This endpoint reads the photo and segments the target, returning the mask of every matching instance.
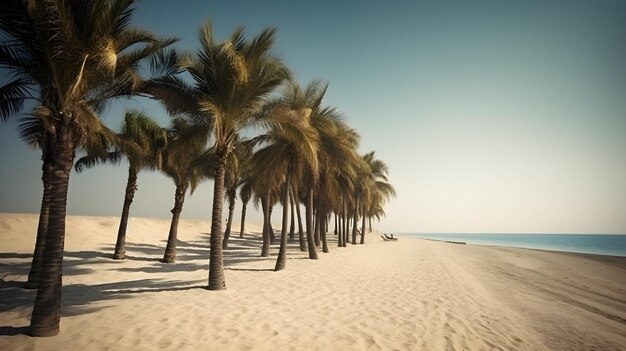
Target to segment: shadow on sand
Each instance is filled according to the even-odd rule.
[[[189,241],[178,240],[176,262],[172,263],[164,263],[160,262],[167,242],[162,240],[162,245],[131,242],[126,243],[126,260],[112,260],[114,245],[105,245],[98,251],[68,251],[64,252],[63,276],[67,277],[95,273],[95,265],[110,264],[110,270],[129,273],[138,272],[161,275],[151,279],[138,279],[96,284],[67,284],[63,286],[62,316],[70,316],[87,314],[108,308],[98,302],[127,299],[145,293],[185,291],[196,289],[207,289],[206,280],[188,280],[176,279],[176,272],[192,272],[200,270],[208,270],[208,259],[210,254],[209,233],[201,233],[201,239]],[[225,271],[272,272],[278,249],[278,239],[271,247],[271,257],[260,257],[262,241],[258,236],[247,234],[243,240],[236,235],[230,237],[229,246],[224,252]],[[6,275],[0,282],[0,313],[16,310],[26,313],[30,312],[36,296],[36,290],[23,289],[24,281],[8,280]],[[0,269],[14,276],[26,276],[29,272],[32,255],[23,253],[0,253]],[[13,335],[26,334],[29,328],[25,326],[6,326],[0,326],[0,335]],[[306,259],[299,250],[296,242],[288,245],[288,259]],[[267,262],[267,268],[259,268],[258,266],[246,267],[246,263]]]

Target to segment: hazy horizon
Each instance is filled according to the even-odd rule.
[[[447,233],[512,233],[625,234],[626,226],[626,1],[499,1],[453,2],[400,1],[384,3],[371,1],[260,2],[252,1],[215,2],[191,1],[181,4],[162,0],[138,3],[133,24],[150,29],[161,35],[181,37],[177,49],[196,49],[198,26],[211,18],[219,40],[225,38],[240,24],[251,37],[267,26],[278,27],[276,50],[302,85],[317,78],[330,82],[325,103],[344,112],[347,123],[362,135],[360,153],[372,151],[389,166],[390,180],[399,194],[385,206],[387,216],[373,225],[384,232]],[[41,170],[40,151],[28,149],[18,138],[14,120],[0,125],[0,212],[38,212],[41,198]],[[99,166],[71,176],[67,214],[120,216],[128,167],[124,162],[119,166]],[[141,171],[131,216],[170,218],[174,192],[173,182],[160,173]],[[116,101],[102,117],[108,126],[119,129],[125,105],[144,110],[165,126],[170,119],[157,103],[138,98],[128,103]],[[181,217],[210,219],[213,182],[204,182],[186,202]],[[249,222],[261,223],[261,218],[251,205]],[[274,210],[273,226],[280,227],[280,211]],[[241,201],[237,202],[235,221],[239,221]],[[0,85],[7,83],[2,74]]]

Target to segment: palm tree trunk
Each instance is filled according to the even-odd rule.
[[[291,214],[290,223],[289,240],[293,240],[295,235],[295,208],[293,194],[292,195],[293,190],[290,186],[290,192],[289,190],[290,196],[289,195],[290,213]]]
[[[336,215],[337,225],[338,247],[343,247],[343,232],[342,230],[343,226],[342,217],[338,215]]]
[[[372,217],[368,217],[369,231],[371,234],[372,230]]]
[[[129,215],[130,207],[133,201],[135,192],[137,189],[137,168],[131,165],[130,164],[128,172],[128,178],[125,191],[125,195],[117,238],[113,259],[122,260],[125,258],[125,240]]]
[[[360,244],[364,244],[364,239],[366,224],[365,206],[362,206],[362,221],[360,239]]]
[[[244,238],[245,222],[247,206],[247,202],[243,202],[242,207],[242,211],[240,228],[240,232],[239,236],[240,238]]]
[[[323,253],[329,253],[329,250],[327,242],[326,231],[326,222],[327,224],[326,217],[326,213],[322,209],[318,209],[319,229],[321,238],[322,246],[323,250],[322,248]]]
[[[61,314],[62,286],[62,265],[64,248],[67,195],[70,175],[73,164],[78,137],[72,128],[70,118],[71,114],[66,115],[59,113],[59,120],[56,124],[56,130],[50,137],[51,141],[50,178],[50,195],[48,225],[45,240],[42,265],[39,280],[39,284],[31,319],[29,332],[31,336],[52,336],[58,334]]]
[[[314,233],[313,232],[313,220],[312,216],[313,198],[313,192],[312,188],[307,189],[307,193],[305,206],[306,228],[307,226],[306,234],[309,256],[310,259],[318,259],[316,248],[313,237]]]
[[[299,240],[299,248],[301,252],[305,252],[307,250],[305,238],[304,240],[304,233],[300,209],[300,202],[299,200],[297,191],[293,190],[292,195],[294,199],[295,205],[298,224]]]
[[[233,217],[236,199],[236,189],[229,189],[229,195],[228,193],[229,199],[229,210],[227,223],[224,235],[222,247],[224,250],[228,248],[228,242],[230,235]]]
[[[273,205],[268,203],[269,207],[268,224],[270,239],[270,244],[273,245],[275,241],[275,233],[271,223],[271,218],[273,210]]]
[[[269,257],[270,245],[270,233],[269,223],[270,219],[269,208],[269,198],[268,200],[269,195],[263,195],[261,198],[261,202],[263,215],[262,244],[262,248],[261,257]]]
[[[338,233],[338,217],[336,213],[333,213],[334,221],[334,235],[337,235]]]
[[[349,240],[349,231],[350,219],[348,216],[348,206],[346,202],[344,202],[344,223],[343,232],[344,234],[343,247],[347,247],[347,244]]]
[[[188,184],[180,184],[176,186],[175,195],[175,199],[174,208],[171,210],[172,214],[172,219],[169,232],[168,239],[164,256],[162,262],[166,263],[170,263],[175,262],[176,255],[177,233],[178,224],[184,201],[187,188]]]
[[[51,173],[49,160],[48,162],[45,155],[42,167],[42,173],[43,193],[37,232],[36,241],[32,262],[27,281],[24,285],[24,288],[29,289],[37,289],[39,284],[39,279],[43,258],[49,215],[50,189],[50,179]]]
[[[274,271],[278,271],[285,268],[286,261],[287,247],[287,229],[289,209],[288,205],[289,201],[289,192],[291,179],[291,175],[292,171],[290,166],[286,173],[286,178],[282,195],[283,205],[282,221],[280,243],[279,252]]]
[[[320,228],[318,212],[320,211],[314,208],[313,214],[314,224],[314,239],[316,247],[320,247],[321,246],[320,233]]]
[[[357,244],[356,239],[358,224],[358,200],[357,203],[355,203],[353,215],[352,232],[352,240],[351,244],[354,245],[356,245]]]
[[[222,290],[226,288],[223,264],[222,235],[222,206],[224,191],[224,183],[225,169],[226,151],[222,151],[219,157],[214,182],[213,201],[212,218],[210,242],[210,256],[209,267],[208,290]]]

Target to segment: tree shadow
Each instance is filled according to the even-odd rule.
[[[148,244],[144,243],[128,242],[126,244],[126,251],[132,253],[131,255],[126,257],[133,257],[138,260],[142,260],[139,257],[132,254],[139,254],[143,256],[143,260],[150,260],[156,257],[162,258],[165,252],[166,247],[166,243],[164,240],[163,245]],[[191,260],[203,258],[209,256],[209,248],[182,241],[178,241],[176,246],[177,260],[180,255],[180,260]]]
[[[110,269],[122,272],[139,272],[155,274],[198,271],[207,269],[210,252],[209,240],[179,240],[177,244],[177,262],[169,264],[159,262],[165,251],[166,243],[164,239],[162,245],[131,242],[126,243],[128,261],[146,262],[146,264],[134,264],[140,267],[129,267],[123,264],[124,260],[112,260],[113,245],[104,245],[97,250],[85,251],[66,251],[64,255],[63,272],[64,276],[91,274],[98,269],[88,265],[111,264]],[[62,316],[70,316],[87,314],[108,308],[110,304],[102,302],[134,298],[137,294],[162,292],[167,291],[172,292],[206,288],[206,280],[180,280],[174,275],[161,275],[154,278],[120,281],[97,284],[69,284],[63,286]],[[255,272],[273,272],[273,266],[278,250],[278,241],[270,247],[272,255],[268,257],[260,257],[262,239],[258,236],[251,237],[248,233],[247,238],[231,237],[229,242],[231,247],[224,251],[224,262],[225,270]],[[17,310],[21,309],[25,312],[32,307],[36,296],[36,290],[23,289],[23,282],[10,280],[0,279],[0,312]],[[14,275],[26,275],[30,268],[32,254],[20,253],[1,253],[0,268]],[[27,333],[28,328],[23,326],[6,326],[0,326],[0,335],[15,335]],[[295,242],[288,244],[288,259],[307,259],[306,254],[299,251],[299,245]],[[268,268],[246,268],[246,263],[262,262]]]
[[[112,260],[113,255],[114,254],[101,251],[68,251],[64,252],[64,258],[70,257],[73,258],[86,259],[90,259],[103,258]]]
[[[166,263],[156,262],[152,265],[147,267],[143,267],[129,268],[131,267],[113,268],[116,270],[123,272],[136,272],[153,273],[176,272],[192,272],[200,270],[204,270],[208,269],[208,264],[182,263],[173,262],[171,263]]]
[[[0,253],[0,259],[30,259],[32,258],[32,254],[22,253]]]
[[[30,328],[26,326],[22,327],[2,326],[0,326],[0,336],[9,336],[24,335],[28,335],[29,329]]]
[[[118,261],[122,262],[125,260],[131,261],[148,262],[160,262],[161,258],[143,257],[130,255],[126,254],[124,260],[120,260]]]
[[[149,279],[134,280],[97,284],[71,284],[63,286],[62,316],[72,316],[92,313],[106,308],[108,306],[95,306],[94,303],[105,301],[127,299],[137,294],[154,292],[175,291],[182,291],[205,287],[205,285],[198,285],[202,280],[187,281],[177,280]],[[17,309],[30,308],[34,303],[37,291],[23,289],[21,282],[11,281],[0,280],[0,313]]]
[[[238,271],[243,271],[262,272],[267,272],[265,271],[273,272],[274,270],[275,269],[263,268],[237,268],[227,267],[229,268],[225,268],[225,270]]]

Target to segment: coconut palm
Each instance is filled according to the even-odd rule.
[[[326,125],[319,129],[322,131],[318,158],[320,162],[320,175],[316,189],[316,210],[318,214],[319,230],[322,242],[323,252],[329,252],[326,237],[326,217],[331,210],[340,207],[341,196],[353,188],[351,180],[362,165],[360,158],[356,150],[359,140],[359,135],[342,122],[341,115],[334,109],[328,108],[323,110],[318,117],[318,125]],[[343,237],[338,243],[343,245]]]
[[[128,27],[133,13],[133,0],[101,0],[64,2],[17,0],[0,1],[0,28],[6,39],[0,45],[0,64],[10,71],[11,81],[0,88],[0,119],[5,119],[22,111],[25,101],[35,101],[38,106],[35,113],[45,127],[45,161],[50,172],[49,215],[40,282],[31,320],[30,334],[36,336],[50,336],[59,333],[61,293],[61,265],[63,254],[67,192],[67,187],[76,149],[89,131],[100,129],[100,121],[96,113],[108,98],[131,93],[140,80],[136,63],[174,41],[159,39],[150,32]]]
[[[318,234],[325,237],[325,221],[326,215],[330,209],[330,204],[327,195],[332,192],[327,189],[329,185],[328,173],[335,169],[346,170],[354,156],[354,151],[358,142],[358,134],[352,132],[348,133],[349,129],[342,121],[341,113],[335,107],[322,107],[321,102],[326,90],[325,86],[318,91],[316,102],[312,109],[310,124],[318,132],[320,143],[318,155],[319,163],[322,167],[316,174],[308,170],[302,178],[306,190],[305,210],[307,226],[307,234],[313,226],[314,199],[318,200],[318,220],[316,221]],[[312,239],[308,239],[309,249],[309,258],[317,258],[314,244]],[[323,251],[328,252],[327,244],[321,242]]]
[[[166,137],[166,129],[163,128],[142,112],[136,111],[129,111],[125,114],[121,132],[115,135],[114,142],[115,150],[108,152],[92,149],[87,155],[80,158],[75,165],[75,170],[80,173],[85,169],[101,163],[108,163],[119,164],[123,156],[129,161],[128,174],[123,205],[113,259],[121,260],[125,258],[125,240],[130,209],[137,188],[137,174],[142,169],[157,169],[161,163],[160,149],[165,145]]]
[[[286,116],[298,116],[296,115],[308,116],[307,119],[300,117],[300,121],[307,121],[308,123],[301,122],[303,126],[310,126],[312,131],[306,131],[305,134],[316,134],[318,143],[328,127],[327,121],[327,117],[335,113],[335,109],[325,109],[320,106],[328,86],[318,81],[311,81],[304,90],[297,83],[290,83],[285,89],[281,108],[275,110],[275,114],[282,114]],[[319,175],[319,162],[316,155],[316,160],[313,162],[303,158],[298,160],[297,165],[293,171],[297,172],[300,182],[291,182],[294,196],[297,200],[299,193],[299,189],[307,189],[304,196],[306,232],[307,245],[310,259],[318,259],[315,240],[314,239],[313,202],[313,190],[318,179]],[[299,205],[300,201],[295,202]],[[299,207],[296,210],[299,211]]]
[[[166,248],[162,262],[171,263],[175,261],[176,255],[177,233],[178,223],[183,207],[187,190],[191,187],[192,193],[203,178],[207,176],[207,170],[213,167],[214,158],[211,150],[205,151],[208,134],[206,125],[204,129],[197,125],[193,125],[181,118],[174,118],[168,131],[167,144],[163,149],[162,156],[163,160],[161,169],[175,184],[174,206],[171,211],[172,217]]]
[[[362,212],[362,218],[360,244],[364,244],[365,225],[365,221],[367,214],[367,210],[379,206],[393,196],[395,196],[395,189],[388,181],[388,166],[382,161],[375,158],[375,154],[372,150],[372,152],[365,154],[362,158],[366,166],[365,171],[360,174],[359,179],[359,184],[357,194],[360,198],[360,204]]]
[[[241,220],[240,227],[240,232],[239,237],[242,238],[245,230],[245,224],[247,208],[247,205],[252,196],[252,186],[248,179],[248,173],[243,178],[239,193],[242,204]]]
[[[192,84],[187,84],[179,77],[171,76],[155,83],[150,92],[160,99],[172,114],[181,115],[194,119],[210,119],[212,123],[211,135],[215,143],[213,149],[217,160],[216,164],[212,207],[209,272],[208,290],[220,290],[226,288],[223,269],[222,232],[222,205],[224,194],[224,180],[228,155],[232,152],[240,131],[258,122],[256,117],[264,99],[289,76],[289,72],[279,59],[271,53],[275,35],[275,29],[266,29],[250,40],[246,39],[242,28],[236,29],[229,39],[222,42],[216,42],[211,24],[207,23],[200,28],[200,47],[195,55],[185,55],[180,62],[180,66],[191,74]]]
[[[24,288],[31,289],[37,289],[39,284],[39,278],[41,269],[48,222],[50,194],[51,187],[50,182],[50,163],[45,161],[48,160],[45,139],[45,131],[40,119],[32,114],[20,118],[18,129],[20,137],[29,147],[42,149],[42,174],[43,192],[38,223],[35,245],[30,269],[27,280],[24,285]],[[81,146],[88,150],[106,150],[112,142],[114,133],[104,126],[99,130],[86,136]]]
[[[279,253],[275,267],[275,271],[284,269],[286,261],[287,235],[288,224],[289,194],[292,187],[292,177],[297,171],[297,166],[303,166],[317,173],[317,159],[318,137],[315,129],[311,126],[309,121],[311,110],[308,106],[312,97],[304,95],[297,84],[290,83],[284,97],[274,103],[269,109],[269,117],[265,120],[271,126],[267,133],[255,138],[255,142],[266,143],[263,147],[255,152],[253,158],[256,164],[263,165],[257,171],[265,178],[270,178],[272,174],[281,176],[281,200],[283,210]]]
[[[250,166],[250,160],[252,153],[252,144],[244,139],[235,143],[234,150],[229,157],[226,165],[228,172],[225,172],[225,194],[228,201],[228,217],[223,239],[223,249],[227,249],[231,230],[234,213],[234,209],[236,200],[237,190],[241,185],[245,175],[247,173]]]
[[[280,186],[283,181],[282,178],[283,174],[268,171],[263,163],[263,158],[256,155],[256,152],[251,159],[251,166],[250,171],[242,187],[251,193],[254,200],[254,204],[257,210],[260,204],[263,217],[262,234],[262,244],[261,257],[269,257],[270,245],[272,241],[271,236],[273,230],[271,224],[271,209],[274,203],[278,202],[280,197]]]

